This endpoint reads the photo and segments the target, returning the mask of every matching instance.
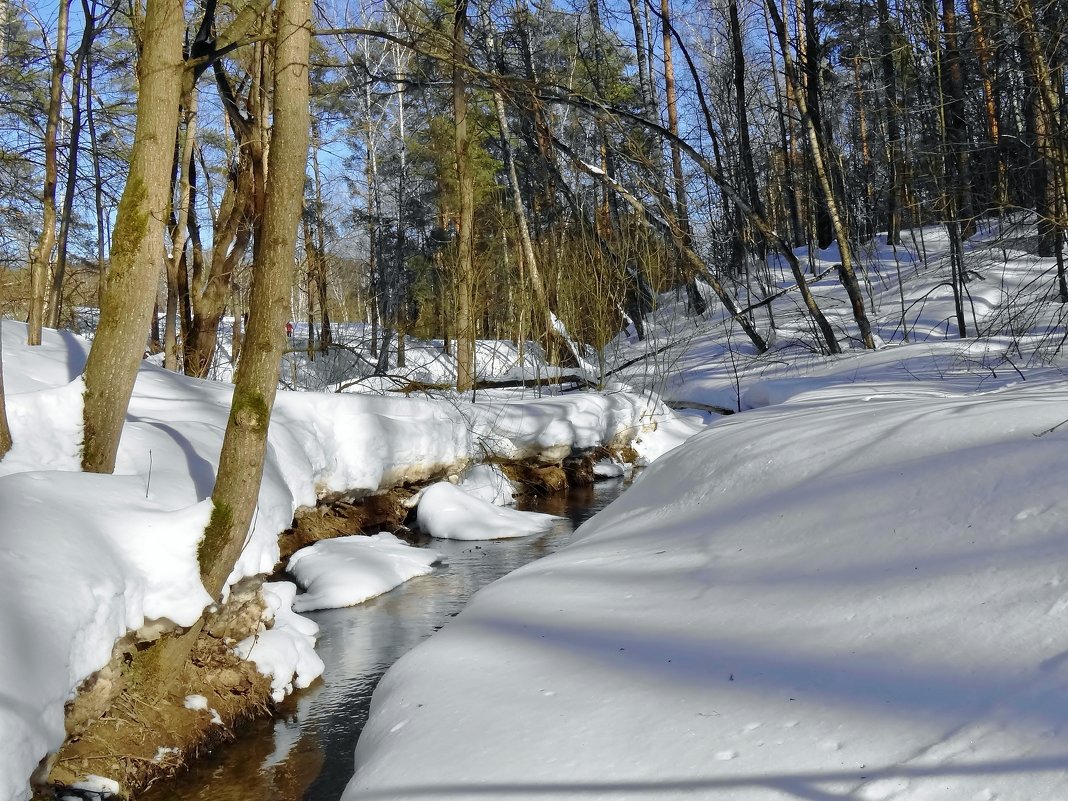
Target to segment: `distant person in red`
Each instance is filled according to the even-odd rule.
[[[286,331],[287,337],[292,338],[294,330],[293,324],[291,321],[286,323]]]

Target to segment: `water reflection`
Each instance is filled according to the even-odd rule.
[[[559,549],[569,540],[574,529],[617,497],[626,484],[621,480],[612,480],[523,504],[520,508],[564,516],[547,534],[519,539],[484,542],[432,541],[428,546],[443,554],[447,565],[359,606],[309,614],[321,626],[318,650],[326,666],[323,678],[310,688],[286,700],[277,719],[254,722],[240,732],[238,740],[205,757],[176,780],[143,794],[140,801],[337,801],[353,773],[353,756],[359,734],[365,724],[374,687],[390,665],[457,614],[476,590],[527,563]]]

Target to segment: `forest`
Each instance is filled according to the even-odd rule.
[[[1064,517],[1058,493],[1068,328],[1068,10],[1058,0],[345,0],[0,0],[0,602],[0,641],[28,662],[0,662],[0,737],[25,744],[0,761],[0,801],[22,801],[33,790],[70,798],[125,796],[171,775],[244,721],[320,680],[316,626],[293,612],[355,605],[404,581],[449,567],[414,541],[541,537],[554,518],[499,508],[523,496],[645,472],[573,545],[504,579],[382,679],[345,799],[515,794],[775,799],[1061,798],[1068,782],[1056,737],[1063,727],[1058,554]],[[355,544],[335,523],[336,553],[301,521],[356,511],[395,525]],[[496,670],[486,684],[536,747],[511,749],[478,682],[449,655],[461,652]],[[574,700],[563,737],[523,694],[534,686],[551,705],[556,681]],[[655,748],[606,711],[611,698],[650,725],[674,726]],[[588,721],[602,737],[586,763],[569,758]],[[786,756],[735,763],[765,738]],[[405,732],[411,692],[435,701]],[[71,578],[68,593],[46,592],[52,574]],[[678,730],[719,743],[701,751]],[[945,778],[950,795],[923,795]]]

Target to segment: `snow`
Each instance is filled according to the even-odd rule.
[[[832,272],[811,285],[847,352],[833,357],[818,354],[783,266],[772,260],[777,328],[770,353],[758,356],[720,309],[694,321],[667,295],[646,322],[646,341],[620,336],[605,353],[604,392],[536,396],[505,390],[408,398],[365,393],[375,382],[346,383],[340,362],[286,355],[291,381],[345,392],[281,392],[276,406],[256,519],[230,583],[275,569],[279,535],[298,509],[327,494],[367,494],[396,482],[463,476],[425,489],[417,511],[420,525],[436,537],[523,536],[549,523],[506,507],[510,491],[492,460],[562,456],[577,448],[631,443],[649,467],[621,499],[581,529],[572,545],[482,590],[462,614],[390,669],[377,692],[346,799],[429,797],[798,799],[1059,801],[1068,796],[1067,571],[1062,567],[1068,504],[1062,497],[1068,392],[1063,345],[1068,315],[1056,298],[1054,264],[1014,250],[990,226],[968,244],[968,338],[957,339],[944,231],[920,230],[899,247],[870,246],[861,255],[878,352],[859,351],[855,324]],[[226,383],[190,380],[144,363],[128,413],[115,476],[79,472],[82,372],[89,343],[73,335],[47,330],[41,348],[25,348],[25,325],[2,321],[5,388],[15,443],[0,469],[0,801],[26,800],[30,773],[64,739],[63,706],[81,682],[109,661],[117,638],[192,623],[208,603],[195,563],[233,389]],[[294,556],[293,570],[308,591],[287,582],[266,584],[263,629],[237,646],[271,681],[276,700],[314,681],[323,667],[313,648],[318,628],[292,608],[353,602],[365,583],[394,581],[408,551],[384,538],[364,538],[358,548],[383,551],[372,576],[366,553],[350,560],[345,540]],[[446,381],[455,367],[440,343],[412,343],[409,372],[378,382]],[[535,348],[480,342],[480,354],[497,376],[541,371]],[[835,248],[810,255],[814,275],[823,274],[837,256]]]
[[[505,506],[515,502],[516,488],[498,465],[490,464],[477,464],[469,468],[463,475],[458,485],[463,491],[486,502],[500,506]]]
[[[114,476],[80,473],[83,372],[90,342],[69,332],[45,330],[41,347],[26,347],[26,325],[4,319],[0,324],[7,409],[15,446],[0,462],[0,707],[0,801],[29,798],[28,779],[42,758],[63,743],[63,707],[83,681],[110,661],[115,641],[134,631],[143,636],[194,623],[211,600],[200,583],[196,551],[210,513],[210,498],[233,388],[227,383],[190,379],[143,362],[126,417]],[[417,482],[453,473],[483,460],[606,444],[638,432],[658,448],[656,425],[673,426],[676,415],[646,394],[617,391],[605,395],[533,398],[514,392],[481,393],[478,403],[455,395],[429,399],[346,393],[280,392],[273,413],[263,481],[252,529],[228,584],[273,571],[279,559],[278,535],[291,525],[295,510],[331,493],[369,494],[399,482]],[[271,677],[276,699],[314,680],[322,666],[313,652],[314,631],[290,610],[297,588],[275,583],[263,592],[273,606],[273,626],[241,645],[241,651]],[[480,343],[480,351],[495,368],[524,371],[537,360],[528,347],[521,365],[516,348],[499,343]]]
[[[292,608],[298,612],[352,606],[381,594],[412,578],[431,572],[440,555],[430,550],[410,546],[391,534],[383,533],[369,537],[356,535],[321,541],[296,552],[289,560],[287,570],[305,592],[296,598]]]
[[[423,489],[417,509],[417,517],[420,528],[434,537],[457,540],[488,540],[527,536],[548,530],[556,517],[548,514],[520,511],[495,505],[479,498],[448,482],[439,482]]]
[[[622,497],[580,529],[571,545],[486,587],[448,626],[393,665],[377,688],[345,800],[505,797],[519,798],[927,801],[1058,801],[1068,797],[1068,577],[1063,558],[1068,507],[1063,490],[1068,419],[1066,360],[1055,352],[1066,331],[1064,308],[1054,301],[1052,262],[970,242],[970,338],[957,339],[942,231],[929,229],[902,248],[871,247],[866,266],[880,351],[816,355],[790,295],[775,309],[779,330],[773,352],[759,358],[745,342],[727,350],[728,320],[713,317],[698,331],[665,302],[645,342],[619,340],[613,362],[650,357],[615,377],[641,388],[658,381],[675,404],[738,410],[654,461]],[[813,286],[843,342],[857,333],[833,274]],[[836,256],[833,250],[813,255],[817,274]]]
[[[322,674],[324,666],[314,649],[318,628],[318,624],[293,612],[297,586],[290,582],[270,582],[264,585],[263,596],[268,603],[267,621],[273,621],[273,626],[240,642],[235,649],[242,658],[253,661],[260,673],[271,678],[273,699],[278,703],[295,689],[307,687]]]

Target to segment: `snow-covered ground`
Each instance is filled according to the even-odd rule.
[[[574,544],[489,586],[448,626],[396,663],[378,687],[345,801],[496,798],[936,801],[1062,801],[1068,797],[1068,503],[1062,488],[1068,467],[1068,375],[1064,370],[1065,306],[1056,301],[1052,260],[1035,260],[988,232],[969,244],[968,340],[957,339],[944,235],[928,229],[906,247],[870,249],[867,286],[882,349],[823,358],[801,343],[806,328],[789,293],[773,308],[780,328],[773,352],[758,359],[746,345],[729,351],[721,319],[694,325],[665,308],[646,343],[619,340],[616,363],[651,354],[627,370],[627,381],[659,385],[678,403],[739,409],[654,463],[624,496],[578,531]],[[837,331],[856,336],[842,292],[829,277],[813,287]],[[814,254],[817,273],[830,266],[832,253]]]
[[[67,332],[46,331],[43,346],[28,349],[24,324],[2,321],[4,382],[14,447],[0,463],[0,784],[0,801],[28,798],[28,779],[42,758],[64,740],[63,708],[80,683],[110,660],[114,642],[128,632],[168,625],[190,626],[210,600],[199,581],[195,550],[210,513],[210,495],[232,392],[230,384],[189,379],[144,362],[129,408],[114,476],[80,473],[82,371],[90,343]],[[291,524],[295,509],[331,492],[371,492],[403,480],[423,480],[492,457],[520,457],[543,451],[568,451],[636,436],[638,449],[652,459],[699,428],[642,395],[621,391],[534,399],[501,392],[481,394],[477,404],[454,398],[435,400],[344,393],[281,392],[272,419],[269,451],[253,529],[230,580],[270,572],[279,559],[277,536]],[[313,680],[322,667],[311,649],[316,627],[290,611],[295,587],[278,583],[267,590],[276,627],[241,645],[241,651],[272,675],[277,698]],[[302,606],[353,602],[351,586],[343,599],[316,566],[316,554],[301,560],[316,597]],[[405,555],[389,552],[375,572],[379,592]]]

